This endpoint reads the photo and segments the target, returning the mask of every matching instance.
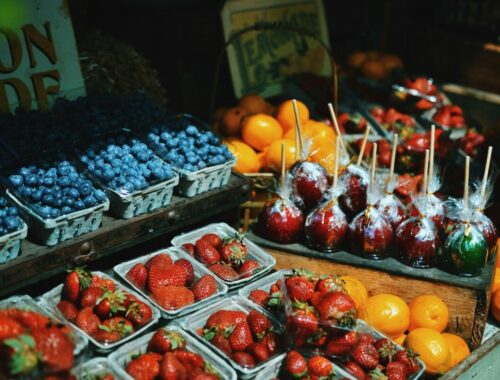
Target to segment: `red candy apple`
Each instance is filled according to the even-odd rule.
[[[369,180],[369,176],[365,169],[356,165],[348,165],[344,171],[340,174],[339,181],[345,184],[347,190],[339,199],[341,207],[346,214],[352,217],[366,208],[367,202],[367,191]]]
[[[304,222],[304,217],[302,211],[290,201],[280,197],[275,200],[268,202],[259,215],[258,226],[261,235],[273,241],[286,244],[295,242],[299,240],[301,236]]]
[[[404,206],[400,200],[392,193],[390,193],[385,195],[375,204],[375,208],[380,211],[382,215],[391,225],[394,232],[398,227],[406,218],[406,211]]]
[[[292,199],[297,206],[303,210],[309,210],[315,207],[320,203],[329,187],[329,181],[327,171],[319,164],[314,162],[304,161],[300,161],[292,167],[291,171],[292,183]]]

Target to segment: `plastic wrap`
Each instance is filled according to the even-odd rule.
[[[428,193],[415,196],[410,206],[410,215],[416,217],[420,215],[423,215],[428,218],[442,231],[445,229],[445,208],[443,200],[435,195],[434,193],[438,191],[441,185],[438,175],[435,175],[430,181],[428,187]]]
[[[386,192],[375,204],[375,208],[380,211],[382,215],[391,225],[394,232],[401,223],[405,220],[407,216],[405,207],[399,198],[395,196],[393,192],[395,188],[398,183],[398,179],[395,175],[392,181],[386,187]]]
[[[472,209],[471,222],[473,224],[481,231],[488,245],[488,253],[490,254],[495,251],[497,243],[497,231],[495,226],[489,217],[484,214],[484,210],[486,209],[493,190],[493,178],[496,176],[493,176],[487,183],[483,194],[481,190],[482,183],[474,183],[475,190],[471,195],[469,201]]]
[[[341,207],[346,214],[351,217],[357,214],[366,208],[367,202],[367,191],[370,179],[369,174],[363,167],[353,164],[348,164],[343,170],[339,177],[339,182],[345,186],[346,190],[345,194],[341,195],[339,199]]]
[[[318,205],[322,200],[329,187],[329,183],[328,174],[324,168],[318,163],[307,161],[300,161],[291,168],[291,183],[292,191],[291,198],[298,207],[303,210],[310,210]]]

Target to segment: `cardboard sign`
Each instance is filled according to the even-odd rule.
[[[0,112],[13,112],[19,105],[28,110],[33,109],[47,110],[56,97],[62,96],[72,99],[86,94],[77,51],[67,0],[0,0]]]
[[[227,50],[234,90],[237,97],[250,93],[258,93],[266,97],[276,95],[281,92],[284,79],[288,76],[300,73],[310,73],[327,76],[331,75],[328,54],[318,41],[298,33],[281,30],[272,31],[251,31],[242,35],[229,45]],[[328,45],[328,34],[323,6],[321,0],[275,0],[271,2],[267,0],[234,0],[226,2],[222,12],[222,18],[226,42],[233,33],[258,22],[282,22],[312,33]]]

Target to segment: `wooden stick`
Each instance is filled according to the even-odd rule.
[[[392,183],[394,174],[395,163],[397,146],[398,142],[398,134],[394,134],[393,140],[393,144],[391,158],[389,175],[387,183],[386,189],[387,191],[388,186]]]
[[[470,156],[466,156],[465,168],[464,187],[464,193],[463,197],[464,205],[465,208],[468,208],[469,188],[469,180],[470,160]]]
[[[424,170],[423,175],[423,185],[421,191],[421,192],[423,195],[427,195],[428,181],[428,177],[429,157],[429,151],[428,148],[425,152]]]
[[[433,179],[434,156],[435,146],[435,126],[436,125],[432,124],[431,129],[430,150],[429,163],[429,167],[428,182],[430,183]]]
[[[373,146],[372,158],[371,167],[371,173],[370,186],[370,190],[373,191],[374,189],[375,175],[377,156],[377,143],[374,143]]]
[[[335,158],[334,167],[334,172],[333,185],[333,189],[335,189],[337,185],[338,177],[339,157],[339,146],[340,148],[339,142],[339,138],[337,135],[336,142]]]
[[[368,141],[368,136],[370,131],[370,127],[368,126],[367,125],[363,139],[361,148],[359,154],[357,162],[357,165],[360,165],[363,159],[364,152],[366,147],[367,139]]]
[[[281,145],[281,185],[282,189],[284,189],[286,180],[286,170],[285,148],[283,142]]]
[[[292,99],[292,103],[294,111],[296,124],[296,129],[297,127],[296,133],[300,147],[300,159],[304,158],[303,157],[303,143],[301,131],[301,125],[299,112],[296,99]]]
[[[334,125],[335,131],[337,135],[340,139],[340,143],[344,152],[348,159],[349,155],[344,142],[343,139],[338,123],[334,109],[332,103],[328,103],[329,112]]]
[[[300,149],[299,135],[297,131],[297,126],[296,124],[295,142],[295,161],[299,161],[300,157],[299,151]]]
[[[492,154],[492,146],[489,146],[487,154],[487,157],[484,172],[482,184],[481,193],[481,197],[485,196],[487,180],[488,180],[490,166]]]

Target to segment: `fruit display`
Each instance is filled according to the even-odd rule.
[[[395,55],[372,50],[373,51],[357,51],[350,54],[347,60],[347,66],[360,72],[365,78],[373,80],[384,80],[390,76],[392,72],[399,70],[403,67],[403,63],[400,57]]]
[[[341,112],[338,117],[338,121],[341,132],[347,134],[359,134],[364,133],[366,129],[368,124],[366,119],[362,115],[358,113],[346,112]]]
[[[443,105],[434,113],[432,117],[432,121],[444,127],[461,129],[466,127],[466,123],[464,118],[463,111],[459,106],[455,105]]]
[[[75,380],[116,380],[120,379],[116,369],[111,365],[107,358],[94,358],[83,363],[79,366],[73,369],[72,373],[75,377]],[[72,379],[66,379],[69,380],[74,380]]]
[[[161,310],[162,314],[168,318],[176,317],[199,308],[211,301],[215,297],[225,294],[227,290],[227,286],[215,277],[194,259],[186,256],[174,248],[168,248],[113,267],[115,272]]]
[[[270,312],[279,319],[283,316],[284,306],[284,296],[282,290],[282,277],[286,270],[280,270],[266,276],[239,289],[238,294],[242,297],[251,301]]]
[[[393,91],[392,98],[396,100],[399,106],[401,103],[414,112],[419,113],[433,108],[442,103],[445,99],[444,95],[440,92],[433,79],[422,76],[405,78],[400,84],[393,85]]]
[[[10,233],[15,232],[23,228],[23,221],[19,216],[19,212],[17,207],[10,205],[5,197],[0,196],[0,237],[6,234]]]
[[[366,142],[365,151],[364,149],[363,159],[370,157],[373,148],[373,144],[376,143],[378,148],[377,163],[378,167],[385,168],[389,168],[391,161],[391,149],[389,141],[386,139],[383,138],[375,140]],[[363,143],[363,139],[361,138],[353,142],[355,152],[359,154],[361,147]]]
[[[366,202],[368,185],[370,180],[368,172],[362,166],[352,163],[340,169],[339,182],[346,187],[346,192],[340,196],[339,201],[342,209],[350,219],[366,208]]]
[[[398,112],[396,109],[392,108],[385,109],[379,106],[375,106],[377,107],[372,107],[369,111],[374,120],[378,122],[387,132],[392,133],[397,133],[404,141],[410,137],[414,134],[416,125],[415,120],[409,115]]]
[[[136,293],[128,290],[103,273],[97,272],[89,272],[81,268],[76,268],[67,275],[63,284],[46,293],[43,298],[47,305],[66,320],[78,328],[82,333],[89,337],[90,341],[100,350],[107,351],[129,340],[154,323],[159,319],[159,313],[145,300]]]

